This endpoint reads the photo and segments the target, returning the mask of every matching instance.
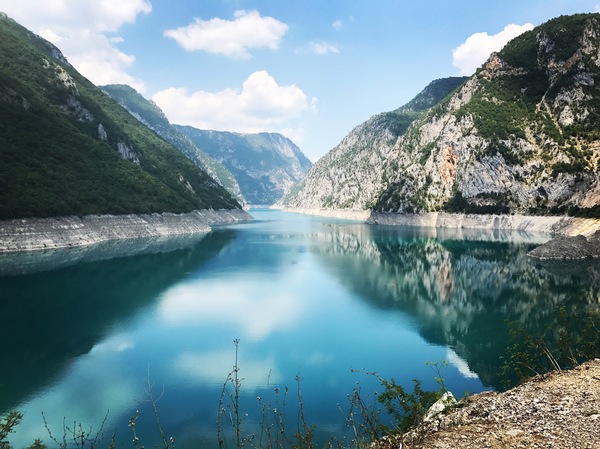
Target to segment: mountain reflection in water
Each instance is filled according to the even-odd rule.
[[[535,245],[540,240],[540,236],[514,233],[494,234],[480,231],[421,229],[406,229],[401,234],[394,228],[341,225],[331,227],[331,232],[320,237],[330,241],[331,245],[314,247],[329,269],[338,276],[341,282],[371,305],[385,309],[395,309],[413,317],[421,335],[430,343],[451,347],[481,379],[483,383],[496,389],[501,389],[500,369],[509,341],[508,322],[520,322],[529,334],[536,335],[548,327],[559,327],[557,309],[564,306],[570,314],[583,318],[598,307],[600,295],[600,262],[594,260],[573,262],[544,262],[530,258],[526,255]]]

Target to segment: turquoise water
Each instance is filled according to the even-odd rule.
[[[290,433],[296,428],[299,382],[306,421],[317,429],[318,438],[352,436],[343,418],[349,407],[348,396],[358,384],[367,399],[380,387],[372,375],[354,371],[363,369],[412,387],[412,379],[422,379],[424,388],[435,388],[434,372],[428,362],[449,361],[442,373],[447,387],[457,396],[500,387],[499,367],[509,341],[506,322],[518,320],[533,332],[553,324],[557,307],[585,310],[598,305],[600,270],[598,264],[541,264],[525,256],[543,237],[525,234],[473,233],[424,229],[378,227],[267,210],[254,210],[254,222],[219,228],[204,238],[137,251],[142,242],[116,249],[108,245],[91,256],[65,252],[29,258],[14,269],[14,259],[0,259],[0,402],[0,414],[16,408],[26,415],[11,440],[18,448],[38,437],[51,444],[46,426],[61,440],[65,427],[81,422],[85,429],[103,427],[105,440],[115,431],[121,447],[133,447],[129,418],[140,412],[135,425],[141,446],[152,447],[161,443],[148,390],[150,385],[165,436],[175,437],[178,446],[215,448],[219,402],[225,382],[235,363],[235,342],[237,338],[243,435],[254,433],[265,416],[260,404],[283,407],[283,393],[288,386],[285,409]]]

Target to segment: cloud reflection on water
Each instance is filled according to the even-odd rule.
[[[233,370],[232,350],[228,349],[223,351],[195,352],[188,352],[180,354],[175,360],[173,365],[178,375],[198,385],[212,384],[217,385],[222,385],[226,378],[227,373]],[[240,375],[243,379],[243,386],[255,388],[259,386],[265,386],[269,383],[279,383],[283,377],[276,367],[276,359],[272,356],[262,359],[246,357],[242,355],[237,361],[240,368]]]
[[[225,282],[221,279],[211,280],[203,279],[177,285],[165,292],[158,307],[157,312],[164,323],[170,326],[196,326],[206,324],[229,324],[240,331],[238,337],[253,341],[262,341],[275,332],[288,331],[302,321],[307,305],[296,292],[300,291],[294,288],[294,280],[272,282],[272,289],[265,293],[265,285],[271,281],[267,277],[254,279],[237,279],[231,282]]]

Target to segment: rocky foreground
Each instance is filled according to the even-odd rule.
[[[558,371],[535,377],[504,393],[486,392],[465,399],[448,413],[439,415],[421,427],[395,439],[387,440],[378,445],[376,449],[411,449],[415,448],[432,449],[454,449],[511,448],[600,449],[600,359],[594,359],[570,371]]]

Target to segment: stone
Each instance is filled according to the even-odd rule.
[[[454,396],[450,391],[446,391],[441,398],[436,401],[428,410],[424,418],[424,422],[430,422],[445,411],[451,407],[457,404],[457,402]]]
[[[103,125],[100,123],[98,126],[98,139],[102,141],[107,141],[108,137]]]
[[[174,214],[170,213],[139,215],[104,215],[77,217],[71,216],[40,219],[33,218],[6,220],[0,221],[0,253],[7,252],[35,251],[58,248],[66,248],[90,245],[106,241],[180,235],[204,234],[210,232],[210,226],[253,219],[248,213],[240,209],[229,210],[200,210],[185,214]]]

